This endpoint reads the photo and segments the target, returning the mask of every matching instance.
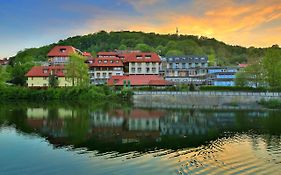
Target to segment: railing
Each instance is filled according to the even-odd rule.
[[[226,92],[208,91],[200,91],[190,92],[172,91],[134,91],[134,94],[137,95],[192,95],[197,96],[195,95],[202,96],[253,96],[270,97],[281,97],[281,93],[273,92]]]

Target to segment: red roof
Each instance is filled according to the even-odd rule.
[[[88,59],[88,62],[90,62],[89,67],[123,67],[123,62],[119,59],[121,58],[116,57],[112,58],[111,57],[107,57],[105,58],[94,58]]]
[[[142,53],[133,53],[121,54],[118,56],[123,57],[124,57],[124,62],[161,62],[161,60],[158,54],[154,53],[146,53],[140,52]]]
[[[91,53],[87,52],[83,52],[83,56],[87,57],[91,57],[92,56]]]
[[[59,77],[64,77],[64,72],[63,74],[64,66],[36,66],[32,67],[30,71],[24,76],[31,77],[48,77],[51,73],[52,70],[54,74]]]
[[[47,56],[50,57],[68,57],[72,54],[77,52],[77,49],[71,46],[55,46],[48,54]]]
[[[164,80],[161,76],[155,75],[126,75],[124,76],[113,76],[107,81],[108,85],[113,85],[122,86],[124,81],[126,80],[127,82],[130,81],[130,84],[133,86],[144,86],[148,85],[159,86],[170,85],[172,84],[168,81]]]
[[[116,52],[98,52],[97,55],[100,56],[116,56],[119,54]]]
[[[119,52],[121,53],[115,52],[100,52],[96,55],[98,55],[98,57],[110,57],[114,56],[115,57],[124,58],[124,62],[161,62],[161,60],[158,54],[150,52],[151,53],[137,52]]]
[[[240,68],[244,68],[248,66],[248,64],[240,64],[238,65]]]

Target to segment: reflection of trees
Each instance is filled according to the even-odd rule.
[[[281,130],[280,126],[281,120],[279,116],[279,112],[270,112],[264,113],[256,111],[240,111],[218,110],[201,110],[197,109],[187,110],[172,110],[146,109],[134,108],[130,105],[126,105],[111,103],[93,104],[77,103],[73,104],[55,102],[44,104],[27,103],[19,104],[3,104],[0,110],[0,124],[6,123],[9,125],[14,125],[17,129],[27,133],[33,131],[40,135],[45,136],[53,143],[61,142],[61,138],[67,140],[61,144],[71,144],[78,147],[85,147],[102,151],[118,151],[122,152],[138,150],[142,151],[156,148],[176,149],[180,148],[193,147],[203,144],[211,140],[215,140],[223,135],[226,131],[239,132],[243,132],[251,130],[258,133],[269,134],[280,134]],[[38,125],[39,127],[32,126],[28,121],[33,119],[27,117],[27,108],[41,108],[48,111],[48,117],[43,119],[46,121],[45,125]],[[146,121],[143,126],[156,126],[152,128],[159,128],[157,122],[160,122],[160,130],[153,129],[153,131],[145,128],[141,130],[137,129],[133,131],[129,129],[128,124],[137,125],[140,120]],[[168,129],[181,129],[173,134],[159,134],[162,130],[163,125]],[[98,115],[106,119],[101,125],[97,126],[98,122],[94,123],[92,115]],[[278,146],[278,141],[268,138],[264,138],[268,146]],[[137,139],[138,143],[121,143],[126,139]],[[183,132],[184,129],[193,129],[199,131],[199,134],[193,133]],[[35,119],[40,121],[40,116]],[[133,115],[139,115],[135,119]]]
[[[71,143],[76,144],[80,143],[86,139],[89,132],[89,116],[88,112],[83,110],[79,110],[78,112],[77,110],[77,117],[73,118],[75,117],[65,119],[65,125],[66,123],[65,129],[68,134],[68,138]]]

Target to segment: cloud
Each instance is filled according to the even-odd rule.
[[[276,38],[270,36],[280,35],[277,30],[273,30],[270,32],[269,26],[275,23],[281,22],[281,1],[271,0],[266,1],[258,0],[254,1],[250,0],[243,1],[239,0],[225,0],[219,1],[211,0],[207,1],[203,0],[189,1],[173,1],[163,0],[165,1],[155,0],[151,1],[147,0],[134,1],[130,0],[124,0],[131,5],[142,15],[136,16],[130,16],[130,14],[121,14],[117,12],[110,14],[96,14],[96,18],[93,20],[89,19],[83,33],[92,32],[103,29],[109,30],[131,30],[162,33],[174,33],[177,26],[179,29],[181,34],[204,35],[204,36],[213,37],[231,44],[247,46],[270,46],[275,43],[280,44],[281,41]],[[167,6],[168,2],[169,3],[174,5]]]

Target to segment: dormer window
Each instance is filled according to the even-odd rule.
[[[43,72],[45,74],[49,73],[48,72],[48,69],[44,69]]]
[[[61,53],[65,53],[66,51],[66,49],[65,48],[61,48],[60,51]]]
[[[106,60],[104,60],[104,62],[106,65],[108,61]]]
[[[151,57],[151,55],[145,55],[145,59],[150,59]]]
[[[101,63],[103,61],[99,60],[98,63]]]
[[[141,55],[137,55],[136,58],[138,59],[142,59],[142,56]]]
[[[117,63],[119,63],[118,59],[116,62]]]
[[[113,60],[111,60],[110,63],[113,63]]]

